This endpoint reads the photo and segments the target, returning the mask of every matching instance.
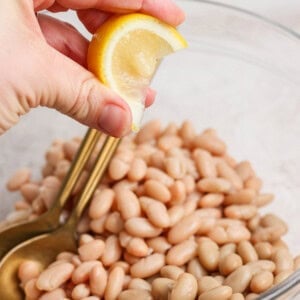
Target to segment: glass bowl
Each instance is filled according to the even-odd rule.
[[[156,103],[146,111],[144,121],[155,118],[162,119],[164,123],[173,122],[179,123],[184,120],[191,120],[198,131],[210,127],[216,128],[220,136],[228,144],[230,154],[239,160],[249,160],[264,183],[264,191],[275,193],[275,200],[263,210],[277,214],[289,224],[289,232],[284,238],[294,255],[300,252],[299,226],[300,196],[300,36],[288,29],[262,17],[246,11],[214,2],[181,0],[176,2],[186,11],[187,17],[186,22],[179,28],[189,43],[189,48],[166,58],[154,78],[153,87],[158,91]],[[8,195],[4,187],[6,179],[19,167],[28,166],[37,172],[43,163],[45,150],[55,138],[69,138],[84,132],[85,127],[58,113],[44,108],[38,108],[23,117],[19,123],[0,138],[0,177],[1,219],[10,211],[17,196]],[[295,273],[291,279],[278,286],[277,290],[263,299],[280,299],[279,295],[287,299],[284,289],[291,290],[290,286],[297,286],[300,276]],[[62,19],[73,22],[84,34],[88,35],[72,14],[59,14]]]

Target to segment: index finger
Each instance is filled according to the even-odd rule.
[[[57,3],[64,7],[73,9],[77,10],[94,8],[103,11],[117,13],[121,13],[140,12],[151,15],[160,19],[174,26],[176,26],[183,22],[185,17],[184,12],[171,0],[84,0],[86,1],[78,0],[56,0]]]

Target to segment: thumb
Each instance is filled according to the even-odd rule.
[[[47,96],[42,99],[40,104],[54,108],[84,124],[94,128],[99,129],[108,134],[119,137],[129,132],[131,123],[131,114],[128,105],[117,95],[100,83],[94,75],[81,66],[86,66],[86,54],[88,43],[86,39],[75,29],[69,25],[56,19],[40,14],[38,17],[39,25],[48,44],[42,52],[43,64],[47,71],[47,78],[45,83]],[[47,63],[51,60],[51,64]],[[49,92],[51,87],[51,94]]]
[[[53,49],[49,49],[55,53],[48,73],[48,81],[52,85],[47,87],[50,92],[47,92],[47,97],[42,97],[40,105],[54,108],[61,112],[90,127],[98,129],[112,136],[120,137],[130,132],[131,122],[131,114],[130,109],[126,102],[110,89],[106,87],[91,73],[78,64]]]

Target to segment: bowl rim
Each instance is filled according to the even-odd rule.
[[[299,40],[300,40],[300,31],[299,33],[296,31],[270,18],[264,16],[258,13],[239,7],[230,4],[222,3],[217,1],[205,0],[177,0],[178,3],[188,3],[186,2],[202,3],[211,5],[221,7],[241,13],[257,19],[275,27],[281,30]]]

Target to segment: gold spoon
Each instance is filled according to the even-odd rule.
[[[14,224],[4,229],[0,234],[0,261],[7,252],[20,243],[28,239],[41,234],[52,231],[60,225],[60,215],[63,208],[87,161],[100,138],[101,133],[94,129],[89,129],[84,138],[68,173],[63,181],[62,186],[58,194],[57,199],[49,211],[32,221],[28,222],[19,222],[18,224]]]
[[[41,235],[28,240],[17,246],[7,253],[0,263],[0,282],[1,300],[20,300],[24,299],[24,293],[20,288],[18,283],[19,281],[17,277],[18,268],[23,261],[28,260],[35,260],[45,267],[54,260],[58,253],[65,251],[71,251],[75,252],[77,249],[76,225],[97,186],[99,181],[103,175],[110,160],[114,152],[118,145],[120,140],[113,137],[107,137],[102,148],[99,153],[92,171],[78,199],[77,204],[67,222],[63,226],[51,233]]]

